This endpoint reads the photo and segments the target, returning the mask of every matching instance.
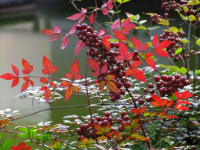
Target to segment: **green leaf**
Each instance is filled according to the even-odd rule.
[[[163,68],[169,69],[175,71],[179,73],[180,72],[180,68],[176,66],[166,66],[162,64],[159,64],[160,67]]]
[[[200,16],[198,19],[199,23],[200,21]]]
[[[181,67],[181,69],[180,70],[183,75],[185,75],[187,73],[187,69],[185,67]]]
[[[187,127],[187,121],[186,121],[182,119],[178,122],[180,123],[185,127]]]
[[[171,97],[169,98],[174,101],[176,100],[176,97],[174,93],[173,93]]]
[[[2,136],[2,135],[0,132],[0,140]]]
[[[197,45],[200,46],[200,40],[199,38],[196,42]]]
[[[163,24],[161,25],[169,26],[169,21],[164,19],[159,19],[160,22],[157,24]]]
[[[175,27],[172,27],[170,28],[173,33],[176,34],[179,30],[179,29]]]
[[[20,134],[15,135],[15,137],[22,137],[27,138],[27,135],[22,133],[18,133]]]
[[[13,142],[13,140],[8,140],[4,142],[2,148],[4,150],[5,150],[11,147],[11,146]]]
[[[35,139],[34,138],[37,134],[37,130],[33,129],[35,128],[30,128],[29,130],[29,134],[31,139]]]
[[[190,15],[189,18],[190,21],[196,20],[196,17],[194,15]]]
[[[195,70],[195,74],[199,75],[200,74],[200,70]]]
[[[113,14],[116,12],[113,10],[109,10],[110,13]]]
[[[175,51],[175,55],[180,54],[178,53],[182,52],[182,47],[180,47]]]
[[[17,129],[22,132],[26,134],[27,135],[29,135],[28,129],[24,127],[18,127]]]
[[[160,28],[160,26],[155,26],[153,27],[147,27],[147,30],[151,30],[150,31],[154,30],[158,28]]]
[[[121,4],[122,2],[122,0],[117,0],[117,2]]]
[[[138,14],[134,16],[133,20],[137,21],[138,20],[140,19],[140,15]]]

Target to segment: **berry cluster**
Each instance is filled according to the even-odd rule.
[[[183,45],[179,44],[180,43],[180,39],[179,41],[180,37],[181,37],[185,36],[185,32],[181,31],[178,31],[175,35],[173,32],[165,31],[164,33],[159,36],[160,40],[160,42],[167,40],[168,41],[172,41],[172,43],[168,48],[167,46],[166,52],[172,57],[174,61],[177,61],[181,58],[177,55],[175,55],[175,51],[180,47]],[[189,53],[188,54],[184,54],[186,55],[181,57],[189,58]]]
[[[162,75],[161,77],[159,76],[155,76],[154,79],[157,83],[156,82],[156,87],[159,92],[161,97],[164,97],[165,95],[172,96],[173,93],[179,89],[177,88],[185,88],[183,87],[189,85],[189,81],[184,77],[179,75],[180,74],[176,74],[173,76]],[[148,86],[149,88],[153,88],[153,84],[151,83],[149,83]],[[150,97],[149,102],[151,99]]]
[[[77,25],[76,29],[80,32],[77,33],[79,39],[83,41],[88,48],[89,46],[89,50],[87,51],[87,55],[91,56],[93,60],[94,60],[99,63],[102,68],[103,65],[107,65],[108,69],[107,73],[106,73],[102,76],[101,74],[98,78],[98,82],[104,80],[105,75],[110,74],[111,74],[115,75],[115,79],[112,81],[117,85],[120,95],[118,95],[110,91],[111,101],[115,102],[117,100],[123,95],[125,94],[123,87],[129,88],[132,86],[131,85],[126,78],[125,73],[125,67],[127,67],[130,65],[131,61],[136,61],[141,60],[137,51],[134,51],[134,56],[132,60],[128,61],[120,61],[116,59],[116,56],[120,55],[119,50],[119,43],[117,42],[110,42],[111,48],[110,50],[106,50],[105,47],[102,42],[102,36],[99,36],[99,34],[97,31],[93,31],[91,27],[86,24],[81,24],[83,25]]]
[[[160,23],[159,22],[159,18],[160,20],[161,16],[157,14],[152,15],[150,16],[151,20],[151,23],[152,25]]]
[[[121,117],[117,118],[116,123],[120,124],[120,126],[118,128],[119,131],[124,131],[124,126],[130,124],[130,119],[129,114],[128,116],[126,111],[121,111],[120,115],[121,113]]]
[[[90,137],[94,138],[94,133],[92,128],[92,124],[90,120],[87,124],[81,124],[79,129],[78,127],[76,130],[76,131],[79,136],[77,138],[78,140],[82,140],[80,139],[87,137],[85,138],[90,138]],[[110,112],[104,112],[105,117],[104,115],[104,117],[97,116],[96,118],[92,118],[93,123],[103,127],[109,124],[113,125],[114,124],[113,119],[111,116]],[[110,132],[114,132],[116,131],[115,128],[111,128]]]

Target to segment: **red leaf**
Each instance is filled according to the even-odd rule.
[[[82,48],[83,47],[85,46],[85,43],[81,41],[79,41],[75,44],[77,45],[75,49],[75,56],[77,56],[77,55]]]
[[[44,77],[42,77],[41,79],[40,77],[40,82],[44,84],[47,84],[48,83],[48,79]]]
[[[27,81],[22,84],[21,92],[25,91],[29,86],[29,81]]]
[[[145,54],[145,61],[147,64],[148,65],[154,69],[155,71],[156,69],[156,65],[154,59],[152,58],[153,54],[149,52]]]
[[[145,43],[142,47],[142,43],[137,39],[132,36],[132,41],[134,46],[137,50],[144,51],[148,48],[148,43]]]
[[[96,72],[100,73],[100,67],[99,63],[91,59],[88,59],[89,64],[92,70]]]
[[[174,101],[173,103],[173,100],[172,100],[168,102],[167,107],[171,107],[169,106],[173,105]]]
[[[135,53],[128,53],[128,48],[127,47],[123,42],[119,41],[119,51],[120,55],[116,56],[116,59],[120,60],[118,61],[131,60],[133,58],[134,54]]]
[[[52,82],[49,82],[50,86],[55,89],[58,87]]]
[[[76,32],[76,28],[77,24],[76,22],[75,25],[70,29],[69,34],[72,34]]]
[[[24,59],[22,59],[22,64],[25,69],[23,71],[24,74],[28,74],[32,72],[33,70],[33,66],[32,65],[28,65],[30,64]]]
[[[139,67],[142,62],[143,61],[133,61],[131,64],[131,68],[134,68]]]
[[[2,78],[6,80],[11,80],[15,78],[16,77],[12,74],[10,73],[6,73],[2,75],[1,74],[0,78]]]
[[[101,36],[105,34],[105,30],[101,29],[98,34],[98,36]]]
[[[60,34],[56,34],[56,35],[52,37],[49,41],[54,41],[58,39],[59,35]]]
[[[62,86],[67,87],[71,86],[71,83],[68,81],[64,81],[66,82],[62,82],[61,85]]]
[[[105,86],[105,81],[101,81],[99,84],[99,90],[102,90]]]
[[[74,79],[78,79],[77,80],[82,78],[84,76],[81,74],[77,74],[74,78]]]
[[[41,34],[42,33],[48,36],[51,36],[55,34],[53,30],[47,29],[43,30],[41,30]]]
[[[118,88],[115,83],[111,81],[107,81],[106,83],[109,90],[117,94],[118,96],[119,94]]]
[[[112,25],[112,30],[113,30],[119,27],[120,23],[119,17],[115,22],[114,20],[114,23]]]
[[[26,148],[26,144],[23,142],[22,142],[17,146],[19,147],[13,146],[10,147],[14,150],[30,150],[31,148],[31,146],[27,146]]]
[[[164,57],[169,57],[169,56],[166,51],[165,51],[162,49],[166,48],[172,44],[172,42],[170,41],[162,41],[160,44],[157,36],[158,35],[155,35],[153,41],[152,39],[152,44],[153,48],[155,51],[157,55]]]
[[[153,94],[152,93],[152,97],[154,101],[155,102],[151,102],[150,104],[156,107],[164,107],[168,102],[168,100],[167,99],[163,100],[157,96]]]
[[[109,12],[109,10],[105,8],[102,8],[102,11],[104,15],[107,15]]]
[[[45,70],[49,73],[49,72],[51,68],[51,63],[49,59],[43,55],[43,66]]]
[[[19,83],[19,78],[17,77],[13,79],[12,83],[11,88],[15,86]]]
[[[62,30],[58,27],[54,25],[54,33],[58,33],[58,35],[61,31]]]
[[[66,19],[73,20],[79,20],[77,19],[81,18],[82,14],[80,13],[75,13],[77,14],[73,14],[72,16],[66,18]]]
[[[34,86],[34,82],[31,80],[29,80],[30,84],[33,86]]]
[[[50,74],[54,73],[57,69],[57,66],[52,66],[49,73]]]
[[[178,106],[175,108],[173,109],[182,110],[188,110],[190,109],[184,106],[178,105],[180,106]]]
[[[189,95],[190,91],[186,91],[181,94],[177,91],[176,90],[175,95],[178,99],[179,100],[180,100],[191,97],[194,95],[190,94]]]
[[[73,92],[73,90],[71,86],[67,88],[65,92],[65,101],[66,103],[71,96],[72,96]]]
[[[130,18],[128,18],[124,21],[123,22],[121,25],[121,29],[124,34],[129,34],[129,30],[136,28],[134,27],[136,26],[132,23],[128,23],[130,22]]]
[[[49,100],[50,96],[50,89],[47,87],[46,86],[45,96],[46,104]]]
[[[94,19],[94,14],[92,12],[89,18],[90,24],[92,24]]]
[[[87,9],[82,8],[81,11],[81,13],[77,13],[65,19],[74,20],[78,20],[79,19],[78,23],[81,23],[85,18],[85,14],[87,11]]]
[[[109,41],[106,40],[108,39],[102,38],[102,42],[105,47],[106,50],[109,51],[110,51],[110,49],[111,45]]]
[[[107,72],[108,68],[107,64],[106,64],[102,66],[101,69],[101,74],[105,74]]]
[[[40,90],[43,91],[45,91],[47,87],[46,86],[42,86]]]
[[[123,32],[119,30],[113,30],[113,32],[116,38],[120,40],[124,40],[127,41],[127,39]]]
[[[66,78],[71,80],[72,78],[73,80],[73,77],[71,73],[66,73],[65,76]]]
[[[134,68],[130,68],[133,70],[131,70],[134,77],[137,79],[146,83],[146,80],[144,75],[142,71],[138,69]]]
[[[12,64],[12,69],[14,73],[18,78],[19,75],[19,71],[17,67],[13,65]]]
[[[73,63],[71,67],[71,71],[73,78],[78,74],[79,70],[79,68],[78,59],[76,59],[74,63]]]
[[[106,76],[105,79],[107,81],[113,81],[111,80],[115,79],[115,75],[110,74]]]
[[[69,42],[68,37],[63,37],[61,40],[63,41],[61,45],[61,49],[63,49],[67,46]]]

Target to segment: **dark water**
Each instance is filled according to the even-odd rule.
[[[11,65],[12,64],[16,65],[21,71],[22,69],[21,62],[22,58],[26,59],[34,68],[32,75],[39,76],[43,76],[41,71],[42,67],[42,56],[44,55],[50,59],[53,65],[59,66],[57,72],[51,76],[55,78],[60,78],[64,77],[65,73],[69,72],[71,66],[75,59],[79,59],[80,73],[84,74],[85,70],[87,48],[83,48],[76,58],[74,54],[75,44],[78,40],[72,37],[69,40],[69,45],[63,50],[60,49],[61,41],[60,39],[54,42],[47,42],[50,38],[40,33],[40,29],[53,29],[54,24],[62,29],[62,33],[66,33],[69,31],[76,21],[71,21],[64,19],[73,14],[71,11],[62,12],[58,11],[59,9],[64,10],[64,6],[58,4],[54,7],[50,6],[48,10],[48,5],[44,7],[38,6],[38,9],[33,11],[28,11],[24,13],[17,13],[0,16],[0,53],[1,51],[0,60],[0,75],[8,72],[12,72]],[[0,110],[10,108],[13,110],[20,110],[21,116],[45,109],[49,107],[44,103],[37,104],[37,100],[33,102],[34,106],[32,106],[32,99],[29,98],[25,99],[13,99],[13,97],[19,93],[23,82],[21,81],[17,87],[11,89],[11,83],[12,82],[0,79]],[[62,116],[73,114],[86,115],[90,112],[87,108],[82,107],[77,109],[66,109],[42,112],[33,116],[16,121],[17,124],[11,126],[11,129],[17,126],[28,124],[36,124],[42,121],[53,121],[52,125],[57,124],[62,122]],[[73,96],[67,103],[62,99],[52,105],[54,107],[87,104],[86,97],[82,96]],[[142,30],[138,30],[132,32],[128,37],[130,41],[132,35],[133,35],[143,42],[150,41],[149,35]],[[7,139],[13,137],[13,134],[3,134],[3,139],[0,140],[0,144]],[[166,65],[171,63],[166,59],[158,58],[157,64],[162,63]],[[142,20],[148,20],[144,25],[150,27],[149,16],[141,15]],[[102,16],[100,12],[97,21],[102,24],[105,20],[105,16]],[[163,27],[151,33],[161,35]],[[35,86],[41,86],[41,84],[38,80],[34,78]],[[17,138],[14,140],[16,145],[24,139]],[[98,100],[94,100],[90,102],[93,103],[98,102]],[[136,14],[133,9],[131,13]],[[71,8],[72,11],[72,6],[68,6],[67,8]],[[122,14],[121,18],[126,18]],[[97,26],[95,30],[100,30]],[[84,21],[89,24],[88,20]],[[90,71],[88,71],[88,75],[90,75]]]

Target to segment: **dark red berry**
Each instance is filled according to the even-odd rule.
[[[148,88],[153,88],[153,84],[151,83],[149,83],[148,86]]]
[[[80,141],[82,141],[80,140],[86,137],[84,135],[80,135],[76,138]]]
[[[82,129],[81,128],[77,128],[76,130],[77,134],[82,135]]]
[[[143,99],[139,99],[139,104],[142,105],[144,104],[144,100]]]
[[[131,87],[131,83],[129,82],[127,82],[124,84],[125,88],[130,88]]]
[[[165,75],[162,75],[161,78],[164,82],[165,81],[169,78]]]
[[[115,121],[119,124],[120,124],[124,121],[120,118],[119,118]]]
[[[110,116],[110,112],[104,112],[104,114],[107,118],[108,117]]]
[[[127,115],[126,114],[123,118],[123,120],[127,121],[128,120],[131,118]]]
[[[101,117],[99,116],[97,116],[96,119],[97,121],[101,121]]]
[[[121,111],[121,116],[123,116],[127,115],[127,112],[125,111]]]
[[[160,77],[159,76],[155,76],[154,79],[154,80],[158,82],[160,79]]]
[[[174,75],[176,79],[179,79],[180,77],[180,75],[178,74],[176,74]]]
[[[119,126],[118,130],[120,131],[124,131],[124,127],[123,126]]]

